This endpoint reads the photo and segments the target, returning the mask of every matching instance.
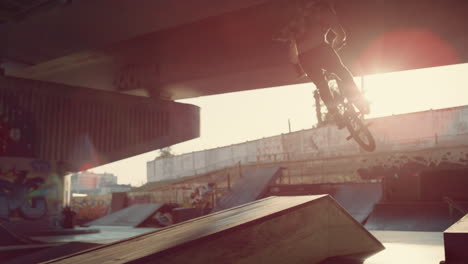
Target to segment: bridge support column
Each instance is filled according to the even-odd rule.
[[[0,77],[0,217],[9,220],[13,218],[32,220],[47,218],[52,222],[59,216],[64,198],[64,176],[68,173],[80,171],[137,155],[199,137],[199,110],[197,106],[147,98],[30,80]]]

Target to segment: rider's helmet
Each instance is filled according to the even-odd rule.
[[[330,0],[302,0],[304,8],[318,8],[329,9],[335,14],[336,14],[335,10],[335,6],[334,1]]]

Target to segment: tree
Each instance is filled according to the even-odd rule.
[[[162,148],[158,150],[158,156],[154,159],[162,159],[174,156],[175,154],[172,150],[170,146],[164,148]]]

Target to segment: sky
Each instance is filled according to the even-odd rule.
[[[288,119],[291,126],[291,131],[310,129],[316,122],[313,92],[316,88],[311,84],[301,84],[298,85],[278,87],[194,98],[176,101],[178,102],[197,105],[201,108],[200,126],[201,134],[199,138],[178,144],[171,147],[175,154],[180,154],[234,144],[289,132]],[[468,105],[468,64],[455,65],[392,73],[365,76],[363,92],[371,104],[371,113],[368,118],[458,106]],[[89,170],[97,173],[108,172],[118,176],[118,184],[132,184],[132,186],[140,186],[146,182],[146,162],[154,159],[159,154],[157,150]],[[361,86],[361,78],[356,78],[356,83]]]

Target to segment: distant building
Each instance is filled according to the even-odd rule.
[[[99,188],[99,193],[97,194],[103,194],[119,192],[126,192],[130,191],[132,187],[131,186],[130,184],[126,185],[122,184],[111,184],[113,185],[109,185],[103,186]]]
[[[73,174],[71,177],[71,193],[94,194],[103,194],[115,192],[125,192],[131,189],[131,185],[121,185],[117,184],[117,176],[109,173],[104,173],[100,174],[86,171],[79,173]]]

